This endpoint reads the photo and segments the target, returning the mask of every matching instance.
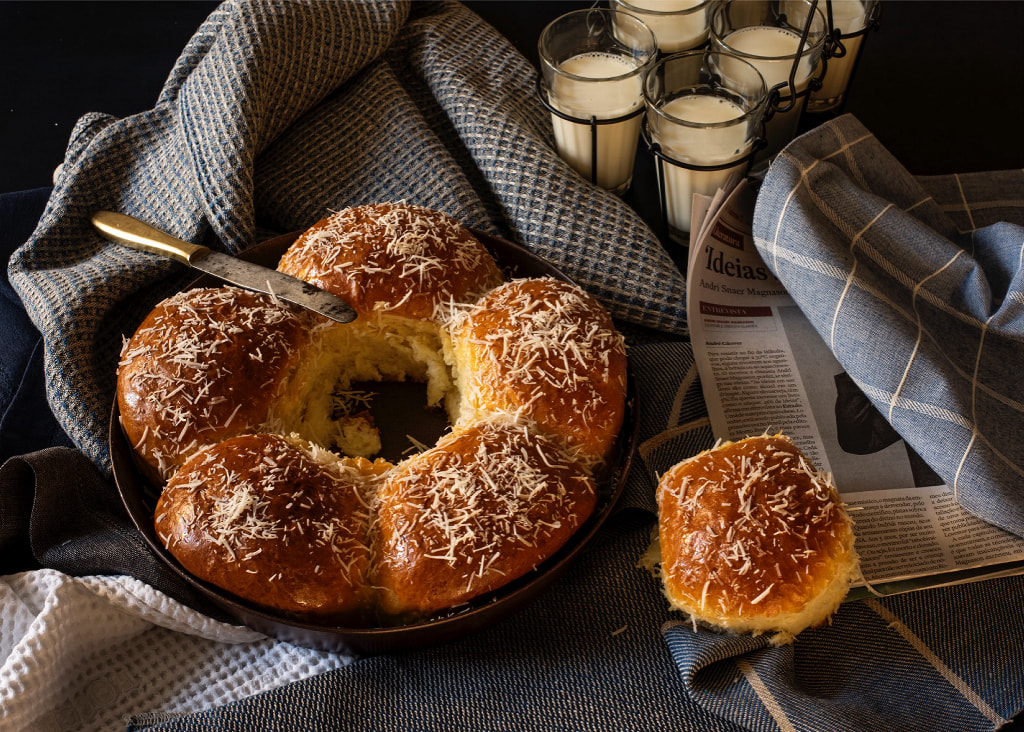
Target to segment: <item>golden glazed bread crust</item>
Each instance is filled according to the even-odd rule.
[[[824,623],[838,607],[858,571],[852,525],[828,476],[817,472],[794,444],[783,435],[748,438],[719,446],[673,466],[660,480],[657,493],[662,576],[665,592],[673,606],[689,614],[695,621],[735,632],[778,632],[777,642],[786,642],[803,629]]]
[[[389,465],[359,459],[318,461],[311,448],[281,436],[263,434],[235,437],[208,448],[189,459],[165,486],[155,511],[155,525],[159,537],[189,572],[242,598],[287,612],[337,617],[362,615],[372,594],[366,580],[370,557],[368,537],[369,506],[377,479]]]
[[[376,566],[373,583],[381,590],[381,605],[387,613],[419,615],[458,605],[526,574],[559,549],[592,513],[597,500],[591,476],[570,458],[554,442],[508,420],[481,423],[443,438],[435,447],[408,460],[388,476],[378,496],[374,525]]]
[[[259,294],[232,287],[185,290],[158,304],[122,348],[117,375],[117,397],[123,430],[149,480],[161,485],[196,449],[256,429],[267,420],[267,403],[280,396],[280,391],[295,369],[308,339],[309,315]]]
[[[365,320],[374,314],[384,313],[418,319],[431,319],[452,302],[471,301],[503,280],[502,275],[489,252],[468,230],[447,214],[413,205],[386,203],[348,208],[322,220],[306,231],[291,245],[279,263],[278,270],[312,283],[348,301]]]
[[[470,422],[494,412],[514,413],[537,423],[543,430],[557,437],[586,463],[596,465],[607,458],[624,421],[627,380],[627,360],[623,340],[604,308],[593,297],[574,284],[547,278],[513,280],[492,290],[464,315],[452,322],[452,344],[463,398],[462,419]]]
[[[286,251],[281,270],[324,286],[352,302],[361,316],[353,323],[339,325],[316,315],[279,306],[269,298],[228,287],[187,291],[159,305],[125,346],[118,374],[118,401],[124,431],[155,486],[168,481],[154,520],[170,552],[195,575],[262,606],[297,614],[394,613],[405,617],[443,609],[490,591],[526,573],[557,551],[594,511],[596,499],[591,471],[606,458],[621,426],[625,409],[626,359],[622,341],[605,310],[580,288],[553,280],[518,280],[505,289],[495,260],[468,231],[443,214],[401,204],[378,204],[342,211],[315,225]],[[348,474],[360,464],[325,451],[371,455],[378,446],[370,419],[341,410],[355,383],[406,379],[426,382],[428,404],[446,404],[453,430],[433,448],[392,467],[378,460],[371,473],[391,470],[380,496],[367,506],[326,497],[335,473]],[[256,484],[282,528],[262,538],[226,528],[211,512],[215,505],[249,506],[255,495]],[[333,557],[309,538],[317,513],[352,548],[344,576],[315,580]],[[436,514],[465,517],[470,509],[479,511],[451,557],[452,536],[437,533]],[[365,585],[366,540],[356,538],[369,516],[374,522],[375,586]],[[318,496],[312,507],[279,498],[297,491]],[[360,479],[341,484],[341,495],[351,498]],[[279,547],[271,536],[288,536]]]

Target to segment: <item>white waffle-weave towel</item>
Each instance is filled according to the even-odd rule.
[[[252,630],[219,622],[194,611],[138,580],[125,576],[72,577],[53,570],[45,569],[0,577],[0,726],[5,731],[57,732],[123,729],[129,715],[155,712],[176,713],[200,711],[346,665],[352,659],[342,654],[317,651],[271,640]]]

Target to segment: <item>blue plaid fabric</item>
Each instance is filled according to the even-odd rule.
[[[1024,170],[915,179],[855,118],[848,116],[806,134],[773,162],[758,198],[754,227],[758,249],[855,382],[903,437],[953,489],[960,503],[975,515],[1024,537],[1024,383],[1019,374],[1024,322]]]
[[[654,528],[654,486],[661,472],[712,443],[712,437],[686,332],[682,279],[651,233],[623,202],[580,179],[554,153],[549,117],[534,95],[535,71],[502,36],[457,3],[226,3],[211,15],[184,50],[153,110],[123,120],[89,114],[75,129],[55,189],[37,229],[10,261],[9,277],[41,334],[50,405],[62,427],[100,470],[110,470],[105,437],[119,344],[156,302],[192,277],[175,266],[107,243],[88,229],[88,216],[98,208],[120,209],[193,241],[203,240],[235,254],[270,233],[300,229],[337,207],[398,198],[441,209],[481,229],[518,240],[555,263],[602,299],[629,334],[631,359],[638,386],[639,452],[618,512],[559,582],[521,612],[490,628],[437,648],[358,660],[344,669],[197,714],[134,718],[130,730],[538,729],[595,730],[993,730],[1024,708],[1024,632],[1011,609],[1024,605],[1024,579],[1017,577],[845,604],[829,626],[803,633],[792,647],[770,649],[763,638],[727,636],[688,627],[668,607],[655,577],[637,566]],[[756,231],[768,259],[797,294],[807,281],[808,313],[819,308],[818,296],[861,287],[841,265],[814,248],[819,238],[854,237],[890,202],[906,210],[922,186],[934,199],[913,209],[914,229],[960,245],[971,218],[1011,221],[1020,188],[983,206],[962,207],[949,178],[916,182],[846,118],[798,141],[771,167],[761,192]],[[990,278],[982,298],[949,300],[909,284],[921,268],[879,267],[892,282],[871,285],[879,311],[896,304],[942,315],[967,332],[970,312],[986,323],[986,340],[1004,325],[984,312],[993,295],[1014,306],[1013,268],[988,249],[969,284]],[[959,402],[946,423],[926,409],[918,421],[935,420],[914,444],[918,449],[976,428],[975,448],[964,462],[933,455],[937,468],[962,462],[960,496],[968,501],[990,483],[1005,486],[999,497],[1011,517],[1010,470],[982,483],[981,458],[1016,454]],[[841,307],[840,343],[855,346],[844,365],[879,402],[891,388],[858,358],[899,337],[849,328]],[[972,404],[991,401],[1003,413],[1021,401],[968,363],[951,360],[941,372],[976,386]],[[935,405],[916,386],[901,389],[892,414],[900,429],[918,404]],[[874,155],[845,155],[842,145],[860,137]],[[838,309],[821,296],[819,330]],[[812,187],[795,184],[828,168],[837,170]]]

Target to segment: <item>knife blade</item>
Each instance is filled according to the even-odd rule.
[[[186,242],[130,216],[110,211],[98,211],[91,216],[91,223],[103,236],[112,241],[132,248],[167,257],[240,287],[263,293],[316,312],[339,323],[347,323],[356,319],[356,311],[347,302],[309,283],[281,272],[212,250],[207,247]]]

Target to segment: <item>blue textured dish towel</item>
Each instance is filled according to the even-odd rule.
[[[1024,537],[1024,380],[1020,379],[1024,332],[1024,170],[916,179],[859,122],[848,116],[805,137],[775,161],[759,195],[754,222],[758,249],[859,387],[904,438],[952,488],[963,506],[985,520]]]
[[[1017,618],[1024,599],[1024,579],[1018,577],[845,604],[828,627],[805,632],[792,647],[770,648],[764,639],[695,631],[670,611],[654,577],[636,566],[654,527],[654,484],[661,471],[710,444],[712,438],[686,333],[682,277],[641,220],[623,202],[578,178],[555,154],[549,117],[535,96],[536,71],[492,28],[458,3],[226,3],[213,13],[183,52],[153,110],[123,119],[90,114],[77,125],[53,193],[37,229],[11,259],[8,276],[41,334],[50,407],[82,455],[61,449],[11,459],[0,472],[0,499],[22,487],[22,511],[31,493],[50,502],[52,522],[63,495],[84,503],[75,531],[100,541],[71,543],[58,534],[31,533],[36,560],[49,561],[40,537],[55,536],[51,548],[81,547],[79,556],[62,556],[62,570],[134,572],[178,597],[182,595],[148,560],[116,503],[105,436],[119,344],[156,302],[192,277],[179,266],[106,243],[86,223],[98,207],[131,213],[186,239],[208,242],[234,254],[272,233],[300,229],[342,206],[401,199],[445,210],[468,224],[522,243],[556,264],[600,298],[628,332],[638,389],[640,452],[619,511],[565,576],[526,609],[486,630],[434,649],[363,659],[341,670],[206,712],[172,718],[138,717],[129,728],[179,730],[233,729],[898,730],[990,730],[1024,708],[1024,632]],[[924,184],[936,200],[904,214],[934,247],[961,247],[964,215],[1020,222],[1024,193],[1020,175],[1008,175],[996,201],[1008,201],[1004,209],[946,198],[950,185],[974,185],[965,177],[916,182],[851,118],[840,119],[795,142],[770,169],[759,198],[756,233],[783,279],[796,293],[806,280],[820,328],[836,310],[834,300],[859,296],[861,263],[847,273],[845,251],[873,253],[861,231],[887,203],[909,208],[908,188]],[[937,471],[959,464],[959,495],[972,506],[991,485],[997,487],[995,520],[1013,523],[1014,449],[977,417],[982,406],[1008,425],[1021,400],[970,362],[947,361],[955,403],[929,402],[909,378],[898,391],[904,401],[958,414],[942,431],[931,425],[913,443],[926,457],[931,444],[943,455],[972,433],[977,448],[934,460]],[[898,313],[940,313],[966,328],[963,312],[982,321],[986,338],[996,330],[994,298],[1018,308],[1010,257],[968,252],[981,263],[955,292],[982,295],[943,306],[906,262],[879,269],[893,281],[861,288]],[[877,370],[864,347],[840,359],[879,404],[896,385],[868,379]],[[882,333],[841,322],[842,345],[904,339],[918,330],[889,331],[889,316],[877,320]],[[924,255],[902,227],[888,243],[912,259]],[[892,419],[903,430],[913,411],[897,398]],[[71,454],[96,467],[94,478],[68,467]],[[1004,338],[1004,363],[1019,363],[1020,346]],[[835,185],[796,183],[821,169]],[[961,382],[971,383],[973,412],[963,407]]]
[[[212,14],[184,49],[153,110],[121,119],[93,113],[77,123],[52,197],[36,232],[11,260],[8,275],[44,339],[51,406],[75,443],[102,467],[109,464],[105,436],[122,333],[129,335],[154,304],[194,276],[177,264],[111,244],[90,229],[89,216],[99,208],[125,212],[189,241],[204,241],[235,254],[271,235],[303,229],[341,207],[399,199],[447,212],[468,225],[525,244],[594,292],[621,319],[677,333],[685,332],[683,279],[652,233],[624,202],[587,184],[555,154],[549,116],[535,93],[533,68],[512,46],[477,16],[458,4],[383,2],[354,3],[228,2]]]

